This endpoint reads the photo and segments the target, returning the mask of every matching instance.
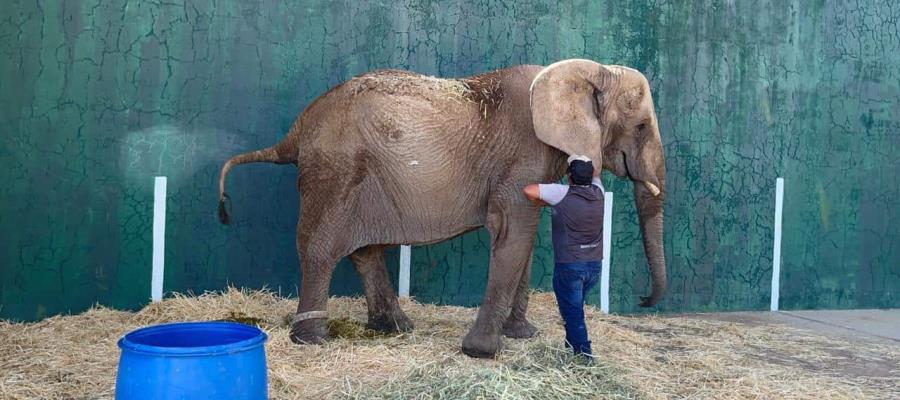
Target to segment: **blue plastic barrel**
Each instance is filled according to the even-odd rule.
[[[138,329],[127,334],[117,342],[121,352],[116,383],[116,399],[140,400],[145,399],[267,399],[267,377],[264,346],[268,336],[258,328],[244,324],[225,322],[190,322],[158,325]]]

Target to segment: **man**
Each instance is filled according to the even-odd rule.
[[[586,294],[598,282],[601,266],[602,252],[603,198],[604,191],[599,176],[599,169],[595,170],[589,157],[572,154],[567,160],[569,185],[555,184],[529,184],[523,190],[526,197],[534,203],[552,206],[552,239],[554,251],[555,267],[553,277],[553,286],[560,312],[565,324],[567,347],[571,347],[576,355],[584,355],[590,360],[592,356],[591,343],[588,339],[583,307]]]

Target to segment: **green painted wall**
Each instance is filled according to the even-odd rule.
[[[633,66],[645,72],[653,86],[667,157],[669,198],[665,211],[670,293],[658,309],[665,311],[765,309],[769,301],[775,177],[786,177],[782,303],[785,308],[899,307],[900,295],[900,5],[892,1],[649,1],[403,1],[399,2],[38,0],[5,2],[0,12],[0,237],[0,317],[29,320],[56,313],[81,311],[95,302],[128,309],[145,303],[149,294],[153,175],[169,176],[166,290],[198,292],[231,284],[294,292],[299,279],[294,241],[298,199],[293,168],[256,164],[234,170],[229,181],[235,225],[223,227],[216,222],[215,173],[229,154],[275,144],[305,105],[339,81],[375,68],[395,67],[441,76],[462,76],[521,63],[543,64],[574,57]],[[422,301],[477,304],[486,283],[488,244],[484,232],[475,232],[441,244],[413,249],[412,292]],[[629,182],[607,176],[607,187],[615,192],[612,310],[631,313],[648,284]],[[533,285],[547,289],[553,269],[545,214],[535,256]],[[335,294],[356,293],[360,287],[346,261],[340,265],[332,287]],[[388,255],[392,273],[396,274],[396,251]]]

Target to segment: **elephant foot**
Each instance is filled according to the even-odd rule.
[[[366,327],[373,330],[385,333],[389,333],[408,332],[412,331],[414,326],[411,320],[401,311],[393,313],[385,314],[370,315]]]
[[[504,336],[515,339],[525,339],[535,337],[538,333],[538,329],[526,319],[519,319],[515,320],[509,319],[504,325],[502,331]]]
[[[327,318],[316,318],[314,319],[308,319],[296,322],[292,324],[290,335],[291,341],[296,344],[322,344],[326,342],[328,338]]]
[[[480,332],[478,332],[474,329],[465,336],[462,345],[462,352],[470,357],[481,358],[493,358],[502,347],[501,335],[497,334],[492,335]]]

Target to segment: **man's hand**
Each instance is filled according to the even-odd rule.
[[[540,206],[544,206],[547,204],[540,199],[540,192],[538,184],[528,184],[523,189],[523,194],[532,202]]]

